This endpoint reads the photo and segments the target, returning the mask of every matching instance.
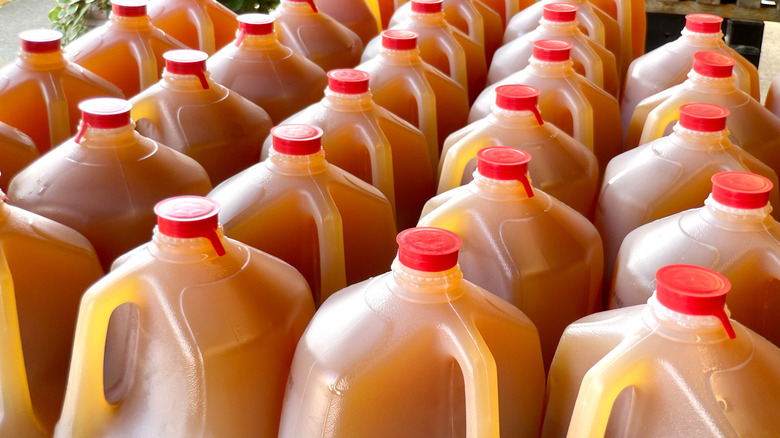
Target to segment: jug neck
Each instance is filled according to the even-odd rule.
[[[541,28],[551,35],[559,36],[564,35],[576,35],[579,31],[578,25],[577,21],[568,21],[564,22],[560,21],[552,21],[542,18],[539,23]]]
[[[430,13],[432,12],[424,13],[410,11],[408,16],[410,20],[425,27],[447,27],[447,23],[445,20],[445,14],[443,11],[441,12]]]
[[[719,45],[719,43],[723,37],[723,32],[710,33],[695,32],[683,27],[680,38],[681,42],[690,44],[696,46],[704,45],[709,46]]]
[[[691,70],[688,74],[688,78],[687,82],[691,89],[709,92],[715,91],[722,92],[732,92],[737,90],[734,76],[719,78],[717,77],[705,76],[695,71]]]
[[[243,49],[268,49],[277,47],[281,45],[278,40],[275,33],[269,33],[271,34],[255,35],[247,34],[243,36],[239,47]]]
[[[131,123],[118,128],[104,129],[91,127],[87,127],[79,144],[82,147],[100,149],[112,149],[136,145],[138,141],[138,135],[134,129],[136,124]]]
[[[163,88],[176,92],[202,92],[206,90],[213,90],[216,84],[210,79],[210,74],[208,71],[204,72],[204,76],[209,88],[204,88],[200,80],[197,76],[189,74],[179,74],[171,73],[164,69],[162,76],[162,80],[161,84]]]
[[[269,169],[275,173],[294,176],[302,176],[323,173],[327,170],[328,164],[325,158],[325,152],[321,148],[317,153],[306,155],[293,155],[281,153],[271,148],[269,154],[266,164]]]
[[[564,77],[574,75],[576,73],[573,67],[573,61],[570,59],[565,61],[559,62],[542,61],[533,57],[529,58],[529,66],[534,74],[541,77]]]
[[[155,226],[151,243],[148,249],[155,258],[174,263],[198,263],[209,259],[213,259],[219,257],[210,241],[204,237],[192,238],[181,238],[171,237],[163,234],[159,231],[157,226]],[[219,239],[225,247],[226,246],[222,226],[220,226],[216,232]]]
[[[285,14],[304,15],[315,15],[316,13],[308,2],[281,0],[279,11]]]
[[[731,148],[731,143],[728,139],[729,133],[728,129],[724,129],[723,131],[711,132],[694,131],[681,126],[678,122],[673,128],[673,133],[669,137],[672,143],[678,146],[689,149],[700,150],[725,150]]]
[[[494,103],[488,116],[488,120],[491,124],[513,129],[522,128],[533,128],[541,126],[534,112],[527,110],[522,110],[518,111],[501,108]]]
[[[406,301],[422,303],[445,303],[453,301],[463,295],[464,291],[463,284],[463,274],[458,265],[445,271],[435,272],[420,271],[404,266],[396,257],[391,266],[391,274],[388,279],[388,286],[393,294]]]
[[[40,53],[27,52],[23,50],[19,53],[18,63],[24,67],[43,70],[51,70],[65,67],[67,63],[62,51],[60,50],[50,52]]]
[[[419,47],[411,50],[395,50],[384,47],[379,48],[379,55],[383,62],[384,63],[390,65],[418,65],[422,63]]]
[[[654,293],[648,301],[645,309],[642,314],[643,320],[647,327],[665,338],[678,342],[704,345],[730,341],[721,321],[717,317],[709,315],[692,315],[680,313],[670,309],[661,304]],[[729,314],[728,308],[725,314]]]
[[[711,193],[705,201],[705,206],[700,212],[701,217],[708,223],[723,228],[735,231],[759,231],[764,229],[763,224],[765,220],[770,219],[770,215],[772,208],[770,204],[760,208],[747,209],[731,207],[714,200]]]
[[[120,16],[113,14],[110,15],[109,22],[111,25],[115,25],[124,28],[138,29],[151,28],[152,25],[150,17],[148,15],[140,16]]]
[[[468,185],[469,191],[482,198],[499,201],[522,201],[530,199],[529,190],[533,194],[530,184],[530,177],[526,176],[526,181],[524,182],[516,179],[504,180],[489,178],[481,174],[479,171],[475,170],[473,174],[473,179]]]
[[[355,94],[349,94],[333,92],[328,87],[325,91],[325,97],[323,100],[324,105],[328,108],[338,111],[359,112],[364,112],[373,109],[375,105],[370,92]]]

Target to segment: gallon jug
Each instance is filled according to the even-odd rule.
[[[417,44],[418,33],[412,31],[398,30],[387,30],[382,32],[382,45],[377,56],[356,67],[371,74],[370,86],[375,102],[418,128],[425,135],[429,145],[429,154],[433,173],[438,168],[439,156],[443,142],[448,135],[466,125],[469,112],[469,102],[466,90],[453,80],[422,60]]]
[[[470,111],[469,122],[473,122],[488,116],[496,99],[495,88],[502,85],[519,84],[532,86],[540,90],[539,107],[545,119],[590,148],[598,159],[601,173],[610,159],[622,151],[621,131],[617,128],[620,124],[620,109],[616,99],[575,71],[570,56],[572,44],[564,41],[554,40],[541,40],[533,42],[533,54],[527,67],[489,86],[482,92]]]
[[[31,138],[19,130],[7,124],[0,122],[0,162],[0,190],[7,190],[11,178],[39,156],[39,152]]]
[[[100,96],[123,97],[122,91],[111,83],[80,66],[66,60],[60,46],[62,33],[52,30],[41,29],[25,31],[20,34],[21,48],[18,59],[0,69],[0,121],[18,129],[29,137],[42,154],[75,134],[79,117],[78,104],[81,100]],[[5,175],[6,168],[0,167]]]
[[[97,98],[84,101],[78,106],[82,111],[82,120],[79,132],[76,136],[44,155],[22,171],[11,182],[8,195],[11,203],[71,227],[88,238],[96,250],[105,270],[116,257],[148,240],[148,233],[154,222],[153,206],[160,200],[174,195],[189,194],[205,194],[212,188],[205,170],[193,159],[136,133],[130,115],[132,105],[127,101],[111,98]]]
[[[164,67],[163,52],[175,49],[187,49],[188,47],[152,25],[146,9],[147,0],[114,0],[109,21],[75,40],[65,48],[68,59],[95,73],[119,87],[128,99],[158,81]]]
[[[617,21],[620,29],[621,46],[620,55],[616,55],[621,61],[620,77],[624,77],[631,61],[645,53],[646,25],[647,27],[646,19],[645,4],[644,0],[592,0],[593,5],[606,12]]]
[[[778,117],[780,117],[780,73],[773,78],[771,82],[767,93],[765,97],[765,107]]]
[[[345,26],[358,35],[364,45],[370,41],[373,37],[377,36],[380,30],[377,19],[372,12],[366,0],[317,0],[316,5],[317,9],[323,13],[331,17]]]
[[[769,198],[773,183],[762,176],[746,172],[720,172],[712,176],[712,192],[701,207],[676,214],[639,227],[626,236],[618,252],[610,303],[612,308],[642,304],[651,296],[655,286],[653,273],[664,265],[684,262],[709,268],[726,275],[732,286],[727,302],[733,317],[776,345],[780,345],[780,306],[776,298],[780,285],[780,270],[776,262],[780,257],[780,224],[770,216]]]
[[[572,44],[570,55],[573,62],[575,71],[584,76],[593,83],[617,98],[619,85],[614,55],[605,48],[589,38],[579,30],[576,18],[577,6],[564,3],[551,3],[544,6],[544,14],[536,29],[510,42],[498,49],[491,64],[488,79],[488,83],[494,83],[526,67],[533,52],[533,42],[538,40],[549,39],[565,41]]]
[[[305,280],[290,266],[247,245],[224,237],[217,221],[218,203],[195,195],[165,199],[154,207],[158,220],[151,240],[87,291],[81,304],[63,414],[57,425],[55,437],[88,436],[139,437],[144,436],[233,437],[276,436],[285,383],[296,344],[315,310]]]
[[[386,29],[391,18],[391,17],[396,9],[408,0],[367,0],[365,1],[376,18],[379,25],[380,29]]]
[[[499,14],[502,20],[502,28],[506,28],[508,21],[519,12],[533,5],[535,1],[531,0],[484,0],[484,3],[494,11]]]
[[[273,10],[272,15],[275,19],[275,27],[280,42],[297,53],[311,60],[326,71],[339,68],[351,68],[360,63],[360,57],[364,47],[360,37],[345,26],[324,13],[319,12],[313,0],[281,0],[279,6]]]
[[[59,416],[65,391],[67,372],[79,303],[85,290],[104,274],[94,249],[86,238],[70,228],[25,210],[6,204],[4,194],[0,191],[0,247],[0,262],[2,306],[0,338],[0,396],[2,400],[0,407],[0,437],[50,436]]]
[[[527,165],[532,185],[570,206],[588,218],[592,218],[599,186],[598,162],[592,151],[550,123],[543,120],[537,105],[539,90],[533,87],[522,85],[505,85],[496,88],[496,101],[490,115],[450,135],[445,142],[441,160],[438,190],[440,194],[469,182],[476,167],[476,155],[481,149],[491,146],[505,146],[527,151],[534,159]]]
[[[273,145],[268,158],[220,184],[208,195],[223,205],[220,217],[227,235],[280,258],[298,269],[308,281],[317,306],[339,289],[380,273],[392,258],[394,253],[396,228],[391,204],[383,194],[371,185],[327,162],[321,146],[322,129],[307,125],[281,125],[272,129]]]
[[[322,145],[327,154],[328,162],[346,171],[379,189],[394,206],[399,230],[415,226],[425,202],[433,195],[435,178],[430,162],[427,141],[420,131],[410,124],[374,102],[369,91],[369,74],[361,70],[339,69],[328,72],[329,85],[321,102],[310,106],[286,120],[284,124],[307,124],[317,126],[323,130]],[[272,147],[272,137],[265,139],[262,158],[267,158]]]
[[[478,166],[470,183],[434,197],[425,206],[418,226],[442,227],[456,233],[464,242],[459,257],[465,279],[491,292],[513,304],[529,316],[539,331],[545,367],[549,367],[561,334],[569,323],[602,309],[601,288],[603,269],[603,252],[600,238],[594,226],[583,216],[553,197],[531,186],[527,173],[530,154],[521,150],[499,146],[482,149],[477,154]]]
[[[684,104],[693,102],[717,104],[726,108],[730,111],[727,123],[731,139],[743,149],[776,171],[780,173],[780,120],[749,95],[735,86],[735,79],[732,73],[735,62],[731,57],[717,52],[703,51],[693,54],[693,68],[686,81],[645,99],[636,108],[627,134],[626,147],[628,148],[654,140],[670,133],[672,125],[679,117],[679,107]],[[639,131],[642,137],[637,139]]]
[[[450,438],[461,437],[537,436],[539,431],[544,378],[537,331],[530,320],[518,309],[465,279],[458,263],[459,237],[449,231],[433,228],[412,228],[398,234],[398,255],[389,272],[338,292],[321,307],[302,337],[295,354],[285,397],[279,436],[283,438],[345,436]]]
[[[148,6],[148,14],[153,25],[190,48],[204,51],[210,55],[231,42],[234,38],[237,29],[236,14],[216,0],[152,0]]]
[[[131,114],[136,123],[136,130],[142,135],[168,146],[193,158],[204,167],[214,185],[244,169],[258,162],[263,140],[270,132],[272,125],[270,118],[263,109],[236,93],[210,79],[206,66],[207,53],[188,49],[165,52],[166,67],[161,81],[137,95],[131,100],[133,107]]]
[[[311,61],[278,42],[274,31],[273,18],[264,14],[245,14],[238,17],[239,32],[236,40],[211,56],[207,63],[212,80],[238,93],[263,108],[270,116],[274,124],[278,124],[291,115],[320,99],[327,84],[326,72]]]
[[[780,432],[777,413],[780,408],[780,349],[738,322],[730,319],[725,304],[730,282],[720,274],[702,267],[687,265],[669,265],[658,270],[656,291],[646,304],[590,315],[569,326],[562,337],[548,378],[546,411],[542,437],[608,436],[612,437],[661,436],[777,436]]]
[[[621,108],[624,131],[628,129],[635,107],[644,99],[675,85],[685,82],[687,73],[691,70],[693,62],[693,54],[700,51],[715,51],[729,56],[735,59],[734,73],[737,87],[753,96],[758,101],[760,97],[757,68],[735,51],[726,45],[720,30],[723,19],[718,16],[706,14],[687,14],[686,23],[680,37],[637,58],[631,65],[625,78]]]
[[[600,193],[594,223],[601,233],[605,252],[605,278],[611,279],[617,252],[624,238],[628,233],[642,225],[679,212],[701,206],[710,193],[712,175],[722,171],[748,171],[765,176],[775,184],[769,198],[774,205],[778,205],[777,176],[773,170],[731,142],[726,127],[727,109],[716,105],[695,103],[680,106],[680,119],[675,126],[672,134],[623,153],[613,159],[606,168]]]
[[[487,73],[487,67],[484,49],[467,35],[447,23],[442,8],[442,0],[412,0],[410,12],[404,21],[397,22],[394,18],[391,29],[412,31],[418,34],[417,45],[423,60],[460,84],[468,93],[470,103],[474,101],[484,87]],[[382,45],[382,37],[374,38],[367,46],[362,56],[362,63],[376,56]]]
[[[605,12],[586,0],[540,0],[527,7],[512,17],[506,28],[503,38],[503,43],[508,44],[520,37],[537,29],[544,14],[544,7],[550,4],[557,3],[571,4],[577,6],[576,19],[580,31],[598,44],[610,51],[616,59],[617,71],[618,75],[621,79],[631,60],[626,61],[624,66],[621,56],[621,40],[620,27],[615,19]]]

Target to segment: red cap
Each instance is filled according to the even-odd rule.
[[[539,125],[544,124],[538,108],[538,99],[540,92],[537,88],[526,85],[515,84],[513,85],[503,85],[495,88],[496,96],[496,105],[502,109],[512,111],[529,111],[533,112]]]
[[[720,32],[722,22],[724,18],[710,14],[689,14],[685,16],[686,20],[685,28],[693,32],[702,33],[716,33]]]
[[[328,88],[335,93],[348,94],[361,94],[369,91],[369,86],[370,74],[361,70],[349,69],[336,69],[328,72]]]
[[[725,312],[726,295],[731,286],[727,278],[721,274],[712,270],[698,266],[678,264],[665,266],[656,271],[656,299],[665,307],[677,312],[689,315],[711,315],[719,318],[729,338],[734,339],[735,333]]]
[[[533,58],[541,61],[554,62],[560,62],[570,60],[570,51],[573,46],[571,43],[558,40],[538,40],[533,43]]]
[[[122,127],[131,123],[130,112],[132,108],[132,104],[126,100],[115,98],[94,98],[81,101],[78,106],[82,113],[81,121],[78,132],[75,138],[75,142],[79,143],[86,129],[90,127],[101,129],[112,129]]]
[[[399,246],[398,257],[400,263],[409,268],[420,271],[431,272],[441,272],[456,266],[458,259],[458,251],[462,244],[461,239],[454,233],[445,229],[430,227],[419,227],[403,230],[397,237],[397,242]]]
[[[723,205],[734,208],[745,209],[755,209],[765,207],[769,201],[769,194],[773,187],[772,182],[763,176],[749,172],[732,171],[728,172],[720,172],[712,176],[711,180],[713,184],[712,195],[714,200]]]
[[[578,8],[576,5],[561,3],[551,3],[543,6],[543,17],[545,20],[557,22],[571,22],[576,20],[576,15]]]
[[[731,77],[735,63],[735,60],[729,56],[718,52],[708,51],[700,51],[693,54],[693,70],[698,73],[706,77],[721,78]]]
[[[147,15],[147,0],[112,0],[112,14],[115,15],[125,17],[141,17]]]
[[[381,32],[382,38],[382,47],[394,50],[412,50],[417,48],[417,43],[418,33],[407,30],[385,30]]]
[[[21,40],[21,47],[22,51],[30,53],[43,53],[56,52],[61,50],[61,40],[63,36],[60,32],[54,30],[44,29],[35,29],[21,32],[19,36]]]
[[[295,155],[310,155],[319,152],[321,148],[321,139],[323,132],[319,127],[303,124],[287,124],[277,126],[271,129],[272,143],[274,150],[282,154]]]
[[[289,0],[287,1],[293,2],[308,3],[313,11],[313,12],[317,13],[318,11],[316,6],[314,2],[314,0]]]
[[[207,238],[210,242],[219,257],[226,253],[217,233],[219,225],[218,220],[218,214],[221,209],[219,203],[211,199],[200,196],[179,196],[166,199],[157,203],[154,208],[157,219],[158,232],[166,236],[176,238]]]
[[[683,128],[701,132],[717,132],[726,129],[726,120],[729,114],[729,110],[718,105],[703,103],[689,103],[679,107],[680,114],[679,123]]]
[[[237,47],[241,45],[245,35],[268,35],[274,33],[274,18],[267,14],[252,13],[248,14],[242,14],[237,17],[238,25],[237,38],[236,36],[235,44]]]
[[[533,191],[527,177],[528,165],[531,159],[531,155],[527,152],[522,150],[509,147],[499,146],[494,146],[481,149],[477,154],[478,163],[477,168],[478,172],[485,177],[498,180],[516,180],[522,183],[529,198],[534,196]]]
[[[209,85],[205,75],[206,69],[206,61],[208,58],[208,54],[204,52],[196,50],[190,50],[185,49],[181,50],[172,50],[168,51],[163,54],[166,63],[165,68],[168,73],[184,75],[195,75],[199,80],[203,89],[208,89]]]
[[[412,12],[421,13],[438,13],[442,11],[443,0],[411,0],[411,8]]]

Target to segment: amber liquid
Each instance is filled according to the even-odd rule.
[[[319,11],[328,15],[340,22],[359,36],[364,45],[366,44],[379,33],[379,25],[369,6],[365,0],[319,0],[316,4]]]
[[[149,4],[149,14],[153,25],[180,42],[193,49],[204,51],[210,55],[231,42],[234,38],[238,27],[236,14],[215,0],[157,0]]]
[[[39,152],[30,137],[18,130],[4,123],[0,122],[0,157],[2,157],[2,163],[0,163],[0,190],[6,191],[12,177],[39,156]]]

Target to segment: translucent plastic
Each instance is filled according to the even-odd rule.
[[[639,227],[626,236],[618,253],[610,302],[610,308],[625,307],[643,303],[651,296],[655,287],[655,271],[668,264],[685,263],[702,266],[723,273],[733,285],[726,299],[733,317],[776,345],[780,345],[780,325],[777,319],[780,307],[777,295],[780,290],[780,272],[776,262],[780,257],[780,224],[770,216],[771,207],[747,209],[729,207],[716,201],[710,196],[705,202],[705,206],[676,214]]]
[[[423,61],[436,68],[462,86],[468,93],[470,103],[474,101],[484,87],[487,74],[487,67],[484,48],[479,43],[445,21],[444,13],[422,13],[410,12],[404,21],[392,20],[390,29],[414,31],[418,34],[418,47]],[[363,53],[361,61],[365,63],[375,57],[382,48],[382,37],[380,36],[370,42]]]
[[[466,125],[469,111],[468,97],[465,89],[448,77],[422,60],[418,50],[393,50],[381,48],[377,56],[355,68],[371,73],[370,87],[375,102],[420,129],[428,140],[430,160],[434,173],[438,167],[439,155],[444,141],[448,135]]]
[[[386,29],[392,16],[396,9],[407,2],[409,0],[366,0],[366,2],[373,14],[374,14],[381,29]]]
[[[624,77],[631,61],[645,54],[646,25],[647,26],[644,0],[593,0],[592,4],[608,14],[617,21],[620,29],[620,34],[621,46],[620,55],[615,55],[620,61],[620,67],[621,77]]]
[[[80,114],[77,104],[82,100],[99,96],[123,97],[122,91],[113,84],[80,66],[66,60],[60,50],[50,52],[40,53],[21,51],[18,59],[0,69],[0,121],[12,126],[30,137],[42,154],[75,134]]]
[[[7,190],[11,178],[39,156],[39,152],[31,138],[20,131],[0,121],[0,190]]]
[[[527,7],[512,17],[504,32],[503,43],[507,44],[524,35],[535,30],[543,16],[543,9],[545,5],[556,3],[572,4],[577,6],[576,18],[580,30],[592,40],[609,50],[615,56],[618,69],[618,76],[622,78],[631,60],[626,61],[624,66],[621,56],[621,40],[620,27],[614,18],[591,3],[585,0],[540,0]]]
[[[537,436],[539,432],[544,376],[537,332],[530,320],[515,307],[464,279],[458,266],[442,272],[424,272],[407,268],[395,261],[391,272],[350,287],[337,293],[320,308],[301,339],[294,358],[284,404],[279,436],[283,438],[341,436],[408,437],[423,436],[437,438],[464,437]]]
[[[0,407],[0,435],[10,437],[49,436],[60,414],[63,399],[78,308],[81,297],[86,288],[104,274],[94,250],[87,239],[72,229],[28,211],[2,203],[0,207],[0,273],[1,281],[0,346],[0,386],[3,392]]]
[[[624,134],[628,129],[634,110],[642,100],[685,81],[693,63],[693,54],[700,51],[713,51],[722,53],[735,59],[734,74],[738,88],[748,93],[756,100],[760,99],[757,68],[725,43],[722,33],[710,33],[694,32],[684,28],[679,38],[641,56],[634,61],[627,72],[621,105]]]
[[[449,136],[445,142],[440,167],[438,190],[440,194],[469,182],[476,167],[476,156],[480,149],[491,146],[508,146],[529,152],[533,158],[529,164],[529,172],[532,184],[544,192],[563,202],[588,218],[593,217],[599,186],[598,162],[593,152],[584,145],[548,122],[540,125],[532,111],[511,111],[494,106],[490,115],[467,126]]]
[[[173,74],[166,71],[159,83],[147,89],[132,99],[133,107],[132,114],[138,132],[144,136],[168,146],[193,158],[202,165],[215,185],[259,161],[263,139],[269,134],[272,124],[269,116],[264,110],[235,92],[224,87],[207,78],[208,89],[204,89],[196,75]]]
[[[318,10],[328,15],[347,27],[360,37],[361,41],[365,44],[378,34],[380,30],[377,20],[365,0],[319,0],[315,2]]]
[[[351,68],[360,63],[360,59],[364,46],[359,36],[337,21],[326,14],[313,11],[309,3],[305,1],[281,0],[280,4],[271,14],[275,19],[275,26],[279,41],[297,53],[309,59],[326,71],[339,68]]]
[[[546,410],[542,437],[552,437],[567,436],[610,436],[621,437],[644,436],[772,436],[780,433],[776,416],[780,386],[776,370],[780,367],[780,350],[736,321],[731,321],[737,337],[729,341],[719,320],[712,316],[683,315],[663,307],[654,297],[648,304],[604,312],[586,317],[571,325],[564,333],[548,377]]]
[[[355,283],[382,272],[393,257],[396,229],[391,205],[379,190],[333,165],[328,164],[322,151],[312,155],[286,155],[273,151],[268,158],[220,184],[208,195],[224,206],[219,216],[227,235],[280,258],[292,265],[302,273],[308,282],[318,306],[333,293],[349,284]]]
[[[765,107],[778,117],[780,117],[780,75],[778,75],[773,78],[771,82],[767,93],[765,97]]]
[[[120,128],[110,129],[87,128],[80,144],[71,139],[34,162],[12,180],[8,194],[11,203],[74,228],[88,238],[95,248],[103,266],[106,270],[116,257],[148,240],[149,232],[155,220],[152,208],[156,202],[171,196],[187,194],[205,195],[212,187],[206,172],[194,159],[136,133],[132,124]]]
[[[172,238],[155,231],[152,242],[135,251],[130,258],[87,291],[81,305],[63,415],[57,426],[55,437],[84,436],[223,436],[240,437],[276,435],[286,379],[296,343],[313,313],[314,308],[305,282],[293,268],[275,258],[233,240],[220,238],[227,255],[217,256],[208,240],[201,238]]]
[[[500,15],[502,20],[503,26],[501,27],[505,28],[510,19],[518,13],[534,4],[534,2],[530,0],[485,0],[484,3]]]
[[[770,198],[772,205],[778,205],[777,176],[773,170],[728,140],[728,130],[706,133],[683,128],[677,124],[672,134],[623,153],[610,162],[605,173],[596,211],[595,224],[602,236],[605,254],[605,278],[612,278],[612,271],[621,242],[628,233],[642,225],[685,210],[700,207],[711,191],[711,176],[720,171],[747,171],[759,174],[769,179],[774,185]]]
[[[148,12],[153,25],[190,48],[203,51],[211,55],[221,48],[230,43],[235,37],[237,26],[235,13],[215,0],[151,0],[148,6]]]
[[[229,44],[212,56],[207,62],[212,80],[233,90],[263,108],[270,116],[274,124],[278,124],[291,115],[320,99],[327,84],[326,72],[313,62],[280,43],[274,34],[268,35],[245,35],[238,46],[234,43]]]
[[[481,94],[472,107],[469,116],[469,123],[487,117],[496,98],[495,88],[502,85],[515,84],[529,85],[538,88],[541,92],[539,99],[539,108],[545,120],[550,122],[585,145],[594,152],[598,160],[601,174],[610,159],[622,151],[621,131],[617,129],[620,124],[620,109],[616,99],[575,71],[572,61],[558,62],[539,61],[533,57],[527,67],[487,87]]]
[[[538,40],[551,39],[566,41],[572,44],[571,58],[574,63],[574,69],[593,83],[617,98],[619,89],[619,84],[615,56],[608,50],[591,39],[579,30],[578,25],[576,21],[565,22],[542,19],[536,29],[504,45],[496,51],[488,75],[488,83],[495,83],[526,67],[533,53],[533,42]]]
[[[323,130],[322,145],[326,152],[328,162],[344,170],[381,190],[394,207],[399,230],[415,226],[424,203],[433,195],[435,188],[435,175],[432,170],[426,138],[417,128],[374,102],[370,93],[352,94],[337,93],[327,90],[326,96],[322,101],[307,108],[287,119],[284,123],[315,125]],[[267,157],[272,147],[272,140],[269,136],[263,146],[263,158]]]
[[[602,308],[601,292],[603,267],[603,253],[600,238],[595,228],[587,219],[558,200],[539,190],[533,190],[533,197],[528,197],[521,181],[488,179],[475,171],[474,180],[467,185],[446,192],[431,199],[426,205],[418,225],[444,228],[454,232],[463,239],[464,244],[459,254],[464,278],[517,306],[533,321],[539,331],[545,368],[549,367],[561,334],[568,324]]]
[[[155,83],[160,79],[165,63],[162,56],[165,51],[177,49],[188,49],[187,46],[152,25],[148,16],[134,17],[119,16],[112,14],[108,22],[83,35],[69,44],[64,50],[69,60],[82,66],[119,87],[128,99]]]

